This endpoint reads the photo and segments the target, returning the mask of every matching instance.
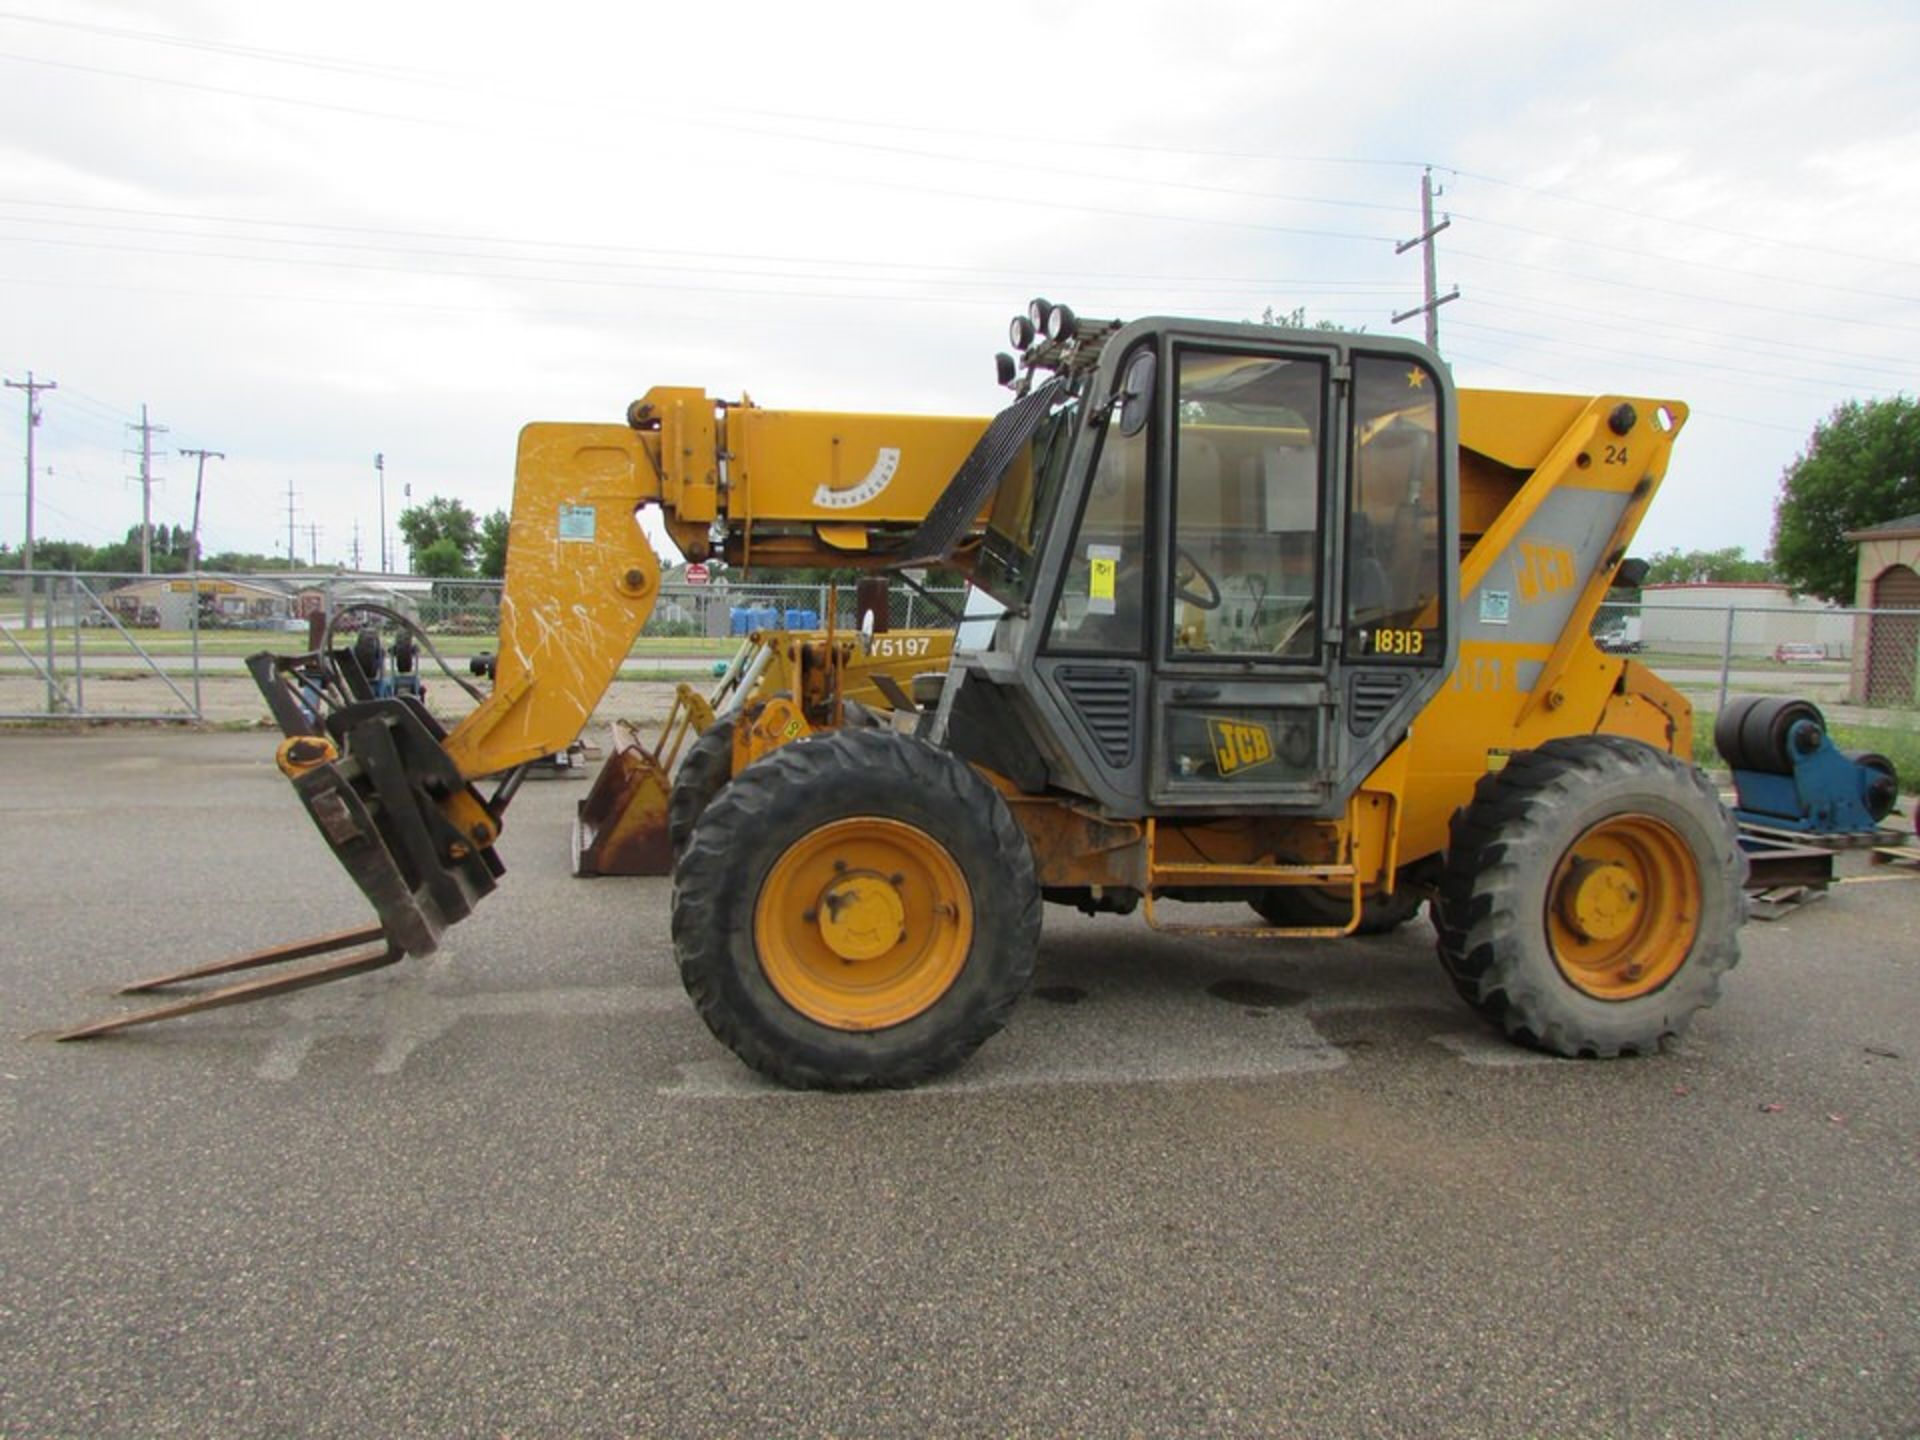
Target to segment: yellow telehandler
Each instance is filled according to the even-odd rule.
[[[250,661],[284,731],[279,764],[381,919],[376,928],[158,978],[151,986],[367,944],[367,949],[69,1033],[76,1037],[333,978],[427,951],[497,883],[496,837],[523,767],[573,741],[651,608],[660,571],[634,516],[654,504],[684,552],[749,565],[958,566],[998,608],[985,643],[963,645],[880,725],[821,728],[777,700],[734,729],[727,777],[704,790],[674,870],[672,931],[684,984],[712,1032],[753,1068],[794,1087],[912,1085],[956,1066],[1001,1026],[1032,974],[1044,900],[1212,933],[1164,914],[1167,899],[1251,905],[1254,933],[1305,939],[1392,928],[1432,899],[1442,965],[1460,996],[1516,1040],[1567,1056],[1647,1052],[1682,1030],[1736,959],[1746,865],[1727,812],[1693,765],[1690,706],[1642,663],[1595,648],[1589,626],[1661,481],[1685,406],[1659,398],[1458,391],[1436,354],[1401,339],[1164,318],[1093,322],[1037,300],[997,363],[1016,400],[992,420],[775,412],[685,389],[653,389],[619,426],[531,424],[522,434],[494,690],[450,735],[414,702],[372,697],[346,649]]]

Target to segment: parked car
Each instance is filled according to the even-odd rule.
[[[1774,658],[1778,663],[1791,664],[1820,663],[1828,658],[1825,646],[1820,644],[1806,643],[1781,643],[1776,647]]]

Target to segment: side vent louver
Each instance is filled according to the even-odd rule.
[[[1348,728],[1354,736],[1365,736],[1371,732],[1409,686],[1411,677],[1407,671],[1381,671],[1350,674],[1346,709]]]
[[[1062,666],[1055,672],[1058,682],[1107,764],[1117,769],[1129,766],[1134,758],[1135,730],[1135,684],[1133,672],[1120,668],[1076,665]]]

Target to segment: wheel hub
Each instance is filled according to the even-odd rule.
[[[1589,828],[1564,854],[1551,877],[1546,903],[1547,937],[1557,968],[1578,989],[1597,1000],[1624,1001],[1647,995],[1667,983],[1684,964],[1698,932],[1702,907],[1702,884],[1691,850],[1670,824],[1651,815],[1628,812],[1608,817]]]
[[[843,960],[854,962],[876,959],[905,938],[905,906],[896,888],[883,875],[867,871],[838,876],[823,893],[816,913],[819,932],[829,949]]]
[[[973,894],[958,863],[939,841],[918,826],[881,816],[858,816],[829,822],[798,837],[767,872],[754,912],[755,948],[764,976],[784,1001],[807,1019],[844,1031],[876,1030],[903,1023],[933,1007],[956,981],[965,966],[973,938]]]
[[[1612,940],[1625,933],[1637,923],[1643,896],[1631,873],[1621,864],[1576,857],[1560,892],[1561,917],[1582,938],[1589,941]]]

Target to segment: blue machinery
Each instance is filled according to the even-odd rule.
[[[1822,713],[1808,701],[1793,698],[1748,696],[1731,703],[1715,720],[1715,746],[1732,769],[1736,794],[1735,818],[1744,825],[1813,836],[1874,835],[1897,799],[1897,779],[1893,765],[1883,755],[1839,751],[1830,740]]]
[[[1846,848],[1877,846],[1892,838],[1879,825],[1891,813],[1898,794],[1894,767],[1883,755],[1839,751],[1830,740],[1822,713],[1807,701],[1795,698],[1748,696],[1733,702],[1715,719],[1715,746],[1731,768],[1736,794],[1734,812],[1750,865],[1751,915],[1774,919],[1801,898],[1824,891],[1833,882],[1835,853]]]

